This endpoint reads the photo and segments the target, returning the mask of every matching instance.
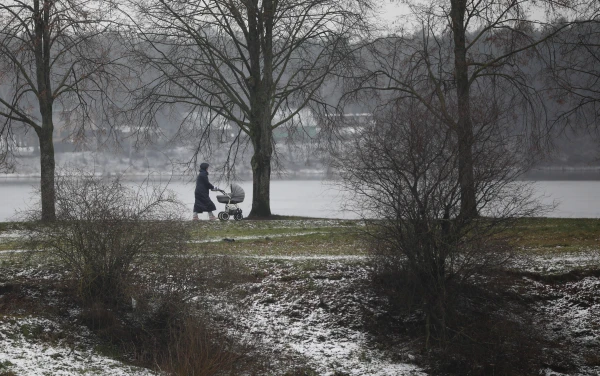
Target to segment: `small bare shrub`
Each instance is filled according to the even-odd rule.
[[[157,354],[155,361],[164,370],[173,375],[193,375],[202,376],[206,375],[227,374],[233,375],[243,368],[245,355],[242,346],[206,326],[204,322],[195,317],[189,316],[179,323],[175,323],[169,328],[167,341],[167,350]]]
[[[147,181],[137,188],[124,184],[119,177],[101,177],[76,171],[56,177],[56,203],[57,221],[50,223],[38,222],[39,216],[36,211],[28,214],[29,243],[32,249],[46,252],[57,260],[71,276],[77,295],[85,306],[78,319],[97,334],[105,343],[107,348],[118,354],[130,354],[138,362],[173,375],[195,375],[236,374],[250,363],[245,356],[246,349],[207,324],[207,320],[195,312],[188,300],[199,295],[210,275],[231,269],[229,264],[188,254],[189,225],[181,216],[186,210],[169,192]]]
[[[181,216],[183,206],[167,191],[158,186],[153,186],[147,181],[136,189],[124,184],[119,177],[106,178],[77,171],[56,176],[56,221],[52,223],[33,222],[39,217],[37,212],[31,212],[28,218],[32,224],[29,229],[31,249],[44,251],[57,258],[77,283],[77,289],[81,298],[86,301],[120,302],[129,300],[126,293],[134,276],[138,271],[155,266],[166,267],[171,264],[170,260],[186,253],[188,233]]]
[[[349,141],[344,154],[338,155],[335,166],[340,173],[345,188],[356,194],[350,204],[367,214],[366,237],[370,241],[372,259],[375,266],[373,278],[378,288],[391,298],[392,306],[399,307],[408,315],[421,316],[425,349],[449,350],[456,342],[480,346],[486,334],[473,336],[469,329],[482,326],[469,325],[469,320],[479,320],[495,309],[509,309],[504,305],[480,304],[495,293],[484,294],[493,284],[489,283],[495,273],[511,260],[512,248],[499,234],[514,218],[530,214],[539,209],[531,199],[526,185],[514,181],[522,168],[512,149],[508,149],[501,133],[492,128],[478,129],[478,142],[474,148],[476,164],[475,172],[477,207],[482,216],[476,217],[461,214],[461,193],[458,146],[455,131],[417,103],[407,100],[379,113],[374,123],[363,125],[361,134]],[[493,325],[490,332],[498,327]]]
[[[134,295],[138,298],[135,308],[128,317],[133,347],[131,351],[140,362],[153,365],[171,375],[227,375],[250,374],[260,365],[256,358],[247,355],[252,348],[251,344],[239,342],[227,336],[219,328],[214,326],[201,305],[190,303],[191,298],[215,287],[214,283],[228,283],[221,281],[229,278],[231,262],[218,257],[201,257],[195,258],[182,258],[177,262],[171,264],[174,269],[170,272],[156,272],[150,271],[142,274],[144,282],[135,285],[144,286]],[[236,274],[232,274],[232,278],[239,278]],[[185,269],[185,273],[177,272]]]

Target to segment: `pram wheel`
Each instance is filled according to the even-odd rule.
[[[229,214],[225,212],[219,212],[218,215],[219,220],[223,221],[227,221],[229,218]]]
[[[243,219],[243,217],[241,213],[238,213],[234,214],[234,219],[237,221],[239,221]]]

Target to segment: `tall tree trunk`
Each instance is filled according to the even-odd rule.
[[[466,42],[466,27],[465,23],[466,5],[466,0],[451,0],[451,13],[454,42],[455,74],[457,95],[458,115],[456,128],[459,146],[458,154],[459,182],[461,190],[461,216],[470,218],[478,216],[474,176],[473,148],[474,144],[473,127],[471,118],[470,101],[470,94]]]
[[[267,217],[271,215],[270,202],[270,190],[271,168],[271,155],[267,152],[255,152],[251,162],[253,173],[253,193],[252,208],[250,214],[251,217]]]
[[[270,202],[271,161],[273,152],[272,141],[272,133],[269,112],[267,109],[262,111],[263,120],[258,123],[251,136],[254,149],[254,154],[252,158],[251,163],[253,174],[253,195],[252,206],[250,216],[259,217],[267,217],[271,215]]]
[[[274,5],[272,0],[264,0],[262,4],[255,2],[247,8],[248,12],[248,38],[247,42],[250,59],[250,76],[247,81],[248,88],[250,93],[251,118],[250,135],[254,149],[254,154],[251,161],[253,173],[253,196],[252,207],[250,217],[271,217],[270,199],[271,162],[273,153],[273,132],[271,124],[271,113],[273,93],[273,29]]]
[[[49,0],[34,0],[35,38],[35,52],[38,102],[43,125],[36,129],[40,146],[41,190],[42,221],[52,221],[56,220],[55,209],[55,160],[53,140],[53,107],[54,99],[52,93],[51,78],[51,44],[50,25],[51,21],[50,16],[53,2]]]
[[[55,208],[55,160],[53,140],[53,131],[52,120],[45,120],[51,123],[49,124],[45,124],[38,133],[40,148],[40,157],[41,179],[40,183],[41,191],[41,203],[42,209],[41,217],[42,221],[53,221],[56,219]]]

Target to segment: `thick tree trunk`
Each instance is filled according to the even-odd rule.
[[[35,129],[40,143],[41,192],[41,221],[52,221],[56,220],[55,209],[55,160],[53,140],[53,108],[54,98],[52,94],[51,75],[51,26],[51,13],[54,2],[47,0],[34,0],[35,39],[35,52],[38,102],[42,121],[41,127]]]
[[[456,130],[459,144],[458,156],[459,170],[459,182],[461,190],[461,216],[466,217],[476,217],[478,214],[474,176],[473,148],[474,144],[473,127],[471,118],[470,101],[470,90],[467,59],[465,18],[466,8],[466,0],[451,0],[452,7],[451,12],[454,43],[455,73],[457,96],[458,113],[457,126]]]
[[[271,161],[273,152],[272,143],[272,132],[270,128],[270,121],[266,124],[261,124],[252,135],[252,139],[254,148],[254,154],[252,158],[251,163],[253,174],[253,196],[250,217],[267,217],[271,215],[270,200]]]
[[[42,127],[38,134],[40,147],[41,189],[41,217],[42,221],[53,221],[56,219],[55,210],[55,160],[52,131],[53,132],[51,125]]]
[[[271,167],[271,156],[264,153],[255,153],[251,161],[253,173],[253,193],[252,208],[250,213],[250,217],[268,217],[271,215],[270,202],[270,189]]]
[[[270,199],[271,161],[273,153],[273,131],[271,123],[271,111],[274,85],[273,80],[273,37],[274,5],[272,0],[263,0],[261,10],[259,1],[247,8],[248,12],[248,38],[247,42],[250,64],[250,75],[246,81],[250,94],[251,122],[249,134],[253,144],[254,152],[251,162],[253,173],[253,199],[250,217],[271,217]]]

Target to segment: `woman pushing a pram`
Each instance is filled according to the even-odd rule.
[[[219,212],[218,219],[225,221],[232,217],[238,221],[243,218],[242,211],[238,204],[244,201],[245,193],[241,186],[235,184],[231,184],[231,192],[227,193],[211,184],[208,179],[208,163],[202,163],[200,166],[200,172],[197,179],[195,193],[195,202],[194,207],[193,220],[198,220],[198,213],[208,212],[209,220],[217,220],[213,213],[216,208],[209,196],[209,190],[216,191],[220,191],[223,195],[218,195],[217,199],[219,203],[225,203],[225,211]]]

